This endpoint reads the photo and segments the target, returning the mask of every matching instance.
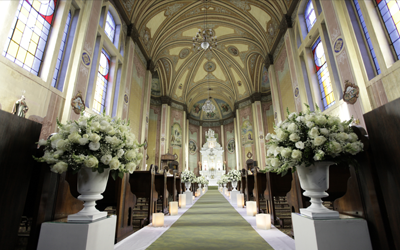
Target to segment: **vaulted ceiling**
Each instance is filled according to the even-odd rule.
[[[167,96],[176,102],[187,105],[188,112],[195,118],[203,119],[204,115],[197,113],[198,117],[194,113],[210,95],[213,99],[213,103],[218,108],[216,119],[221,119],[228,116],[226,112],[235,110],[235,103],[248,98],[255,93],[270,93],[268,76],[265,67],[265,63],[271,63],[272,53],[283,34],[282,29],[286,29],[297,0],[169,0],[115,0],[116,5],[129,25],[132,37],[139,45],[148,60],[148,68],[154,71],[152,96]],[[211,28],[218,38],[218,49],[205,51],[194,49],[192,39],[200,28],[204,30],[207,13],[207,29]]]

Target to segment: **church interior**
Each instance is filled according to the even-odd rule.
[[[365,222],[366,236],[360,241],[370,243],[371,249],[400,249],[400,216],[398,212],[400,148],[399,142],[400,104],[400,1],[395,0],[97,0],[0,0],[1,15],[0,40],[3,50],[0,60],[0,75],[4,78],[0,85],[0,165],[3,172],[0,179],[0,249],[45,249],[37,246],[45,223],[54,222],[66,223],[67,217],[83,209],[83,201],[78,199],[77,176],[70,171],[59,174],[50,171],[48,164],[32,159],[43,155],[43,148],[35,144],[41,139],[46,140],[59,131],[59,124],[77,120],[82,116],[108,115],[113,119],[126,120],[140,147],[138,151],[142,157],[130,173],[126,172],[116,179],[109,178],[102,199],[98,200],[96,208],[116,218],[111,241],[116,249],[225,249],[221,244],[233,249],[245,249],[234,245],[247,240],[251,249],[297,249],[329,249],[322,246],[315,248],[300,248],[292,215],[309,206],[309,199],[303,196],[296,171],[283,176],[266,172],[268,143],[267,136],[292,113],[321,110],[322,114],[340,117],[341,121],[352,120],[350,126],[364,146],[363,151],[354,157],[360,166],[337,165],[330,168],[328,197],[323,199],[323,205],[340,213],[341,217]],[[280,246],[257,235],[248,222],[232,218],[242,213],[236,209],[236,200],[217,188],[217,180],[232,170],[240,170],[242,175],[237,188],[246,201],[256,201],[257,213],[270,214],[276,237],[285,239],[291,247]],[[185,185],[180,176],[184,170],[209,179],[208,191],[197,198],[196,191],[201,186],[192,182],[191,191],[195,202],[162,236],[145,233],[152,221],[153,212],[170,214],[169,201],[179,201],[179,195],[185,193]],[[215,223],[226,227],[195,227],[195,223],[212,218],[191,215],[208,209],[215,212]],[[141,248],[129,237],[150,238]],[[194,228],[185,233],[184,221],[193,217]],[[234,232],[240,223],[246,223],[247,230]],[[214,235],[220,235],[221,243],[212,242]],[[222,202],[215,208],[207,208],[214,201]],[[231,237],[222,232],[228,228],[233,231]],[[226,190],[236,191],[229,182]],[[184,234],[188,243],[178,237]]]

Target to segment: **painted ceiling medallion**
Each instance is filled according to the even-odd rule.
[[[73,111],[77,114],[79,114],[85,110],[85,104],[82,95],[81,91],[77,91],[79,92],[73,97],[71,101],[71,105],[73,109]]]
[[[227,49],[229,53],[233,55],[234,56],[238,56],[239,54],[239,50],[234,46],[229,46]]]
[[[208,72],[213,72],[216,68],[216,67],[215,63],[214,63],[210,61],[204,64],[204,70]]]
[[[182,59],[186,58],[189,54],[190,52],[190,50],[186,48],[184,49],[182,49],[179,54],[179,58]]]
[[[346,80],[345,83],[345,89],[343,95],[343,99],[346,103],[353,104],[357,101],[359,94],[359,87],[356,85]]]

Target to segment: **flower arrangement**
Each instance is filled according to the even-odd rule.
[[[285,175],[291,167],[293,172],[296,170],[296,166],[304,165],[306,167],[310,166],[316,161],[346,162],[352,164],[356,164],[352,156],[363,150],[363,145],[358,139],[357,135],[353,133],[349,125],[353,119],[347,121],[341,122],[340,118],[324,114],[321,111],[316,105],[316,112],[311,111],[307,104],[307,110],[304,112],[288,114],[288,119],[274,126],[275,134],[268,133],[266,136],[268,147],[266,163],[267,167],[267,171]]]
[[[209,183],[209,181],[203,176],[201,176],[197,178],[198,183],[197,181],[197,183],[205,185]]]
[[[241,172],[238,170],[233,170],[229,171],[227,175],[230,181],[239,181],[241,178]]]
[[[181,182],[186,183],[188,182],[193,183],[196,179],[197,181],[197,179],[194,173],[190,171],[186,170],[181,173]]]
[[[114,119],[104,114],[87,117],[82,114],[77,121],[69,121],[62,125],[57,119],[59,132],[46,140],[41,139],[38,144],[45,147],[43,156],[34,160],[41,162],[45,162],[50,165],[51,171],[60,174],[69,170],[76,173],[83,167],[91,168],[93,172],[103,173],[105,169],[110,168],[111,176],[115,179],[118,175],[121,179],[125,173],[133,173],[136,167],[144,156],[139,152],[139,148],[143,146],[138,143],[134,134],[130,132],[130,128],[128,123],[118,118]]]
[[[226,183],[230,182],[229,177],[226,175],[222,175],[220,179],[222,185],[223,184],[228,184]]]

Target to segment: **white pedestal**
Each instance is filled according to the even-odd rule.
[[[110,217],[91,222],[79,222],[81,223],[73,222],[46,222],[42,224],[37,250],[47,250],[51,249],[64,250],[76,249],[83,250],[90,250],[94,249],[99,250],[109,250],[114,249],[114,241],[116,226],[116,222],[117,216],[110,216]]]
[[[240,194],[240,192],[236,190],[237,191],[231,191],[230,198],[231,196],[231,202],[233,205],[237,205],[237,194]]]
[[[314,220],[308,217],[296,213],[292,213],[292,218],[296,249],[297,250],[329,250],[333,249],[348,250],[372,250],[372,248],[367,223],[364,219],[352,218],[345,218],[326,220]]]
[[[193,193],[190,191],[185,191],[184,194],[186,194],[186,205],[192,205],[193,203],[193,197],[192,199]]]
[[[200,196],[203,195],[203,191],[202,188],[198,188],[197,191],[198,191]]]

